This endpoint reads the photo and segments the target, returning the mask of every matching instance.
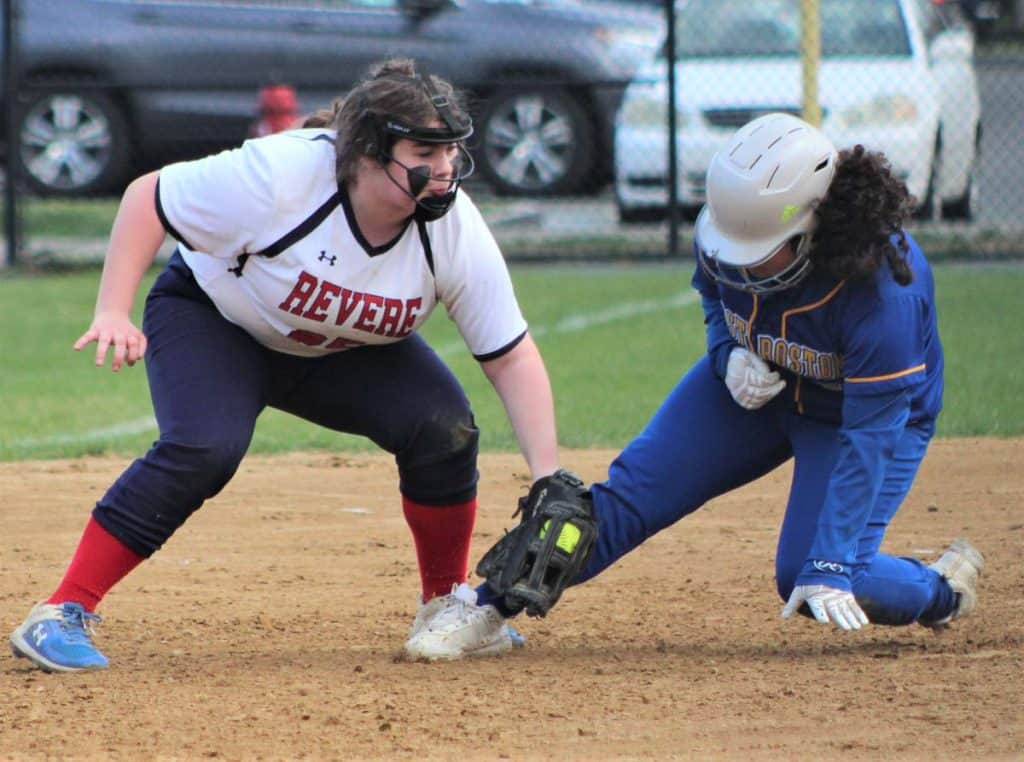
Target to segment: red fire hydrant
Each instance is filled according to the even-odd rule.
[[[253,125],[252,136],[257,137],[273,134],[293,127],[298,119],[297,93],[293,87],[283,84],[265,86],[259,92],[259,120]]]

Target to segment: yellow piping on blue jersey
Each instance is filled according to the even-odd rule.
[[[817,302],[788,310],[784,312],[781,319],[780,332],[780,336],[784,341],[786,338],[786,322],[789,316],[812,310],[830,301],[846,284],[846,280],[841,280],[836,287]]]
[[[753,343],[751,332],[759,307],[759,296],[756,294],[752,294],[752,310],[749,318],[747,322],[746,333],[746,348],[751,351],[756,352],[756,349]]]
[[[927,365],[925,362],[921,364],[895,373],[873,377],[857,378],[846,378],[845,381],[849,383],[867,383],[883,381],[898,378],[922,371],[926,369]]]

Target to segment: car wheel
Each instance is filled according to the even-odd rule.
[[[980,130],[975,141],[976,148],[973,162],[969,171],[966,185],[962,196],[942,205],[943,218],[970,221],[977,215],[980,197],[980,192],[977,177],[977,170],[980,151]]]
[[[656,222],[665,220],[667,216],[667,209],[664,207],[627,207],[617,204],[619,222],[623,224],[634,224]]]
[[[941,135],[936,140],[928,183],[925,193],[925,198],[921,200],[913,215],[917,219],[936,222],[941,221],[942,205],[938,190],[938,179],[941,171],[942,157]]]
[[[940,218],[941,201],[936,190],[937,186],[934,170],[930,176],[924,199],[914,211],[913,215],[917,220],[938,222]]]
[[[562,91],[539,88],[497,93],[488,103],[481,116],[481,141],[477,152],[482,172],[500,194],[521,196],[562,194],[578,191],[591,179],[595,154],[595,137],[591,122],[581,104]]]
[[[980,195],[975,178],[975,174],[973,168],[963,195],[951,202],[944,203],[942,207],[944,219],[952,219],[966,221],[972,220],[977,212],[978,200]]]
[[[18,127],[19,143],[18,156],[22,175],[31,189],[42,195],[83,196],[112,189],[126,175],[129,159],[129,141],[126,121],[118,108],[110,98],[100,93],[73,92],[39,94],[29,100],[20,111]]]

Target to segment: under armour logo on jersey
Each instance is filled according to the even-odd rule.
[[[334,266],[338,256],[332,255],[327,255],[325,251],[321,251],[321,252],[318,258],[319,261],[327,261],[330,266]]]
[[[813,561],[813,568],[819,571],[838,574],[843,574],[847,571],[842,564],[834,562],[818,560]]]
[[[37,647],[41,645],[48,636],[47,632],[43,623],[38,623],[31,633]]]

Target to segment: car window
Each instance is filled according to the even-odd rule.
[[[680,9],[677,28],[677,53],[682,58],[755,56],[753,57],[799,56],[801,40],[800,0],[759,0],[755,3],[748,0],[687,0]],[[820,0],[822,51],[824,57],[853,56],[910,56],[910,47],[906,26],[897,0]]]

